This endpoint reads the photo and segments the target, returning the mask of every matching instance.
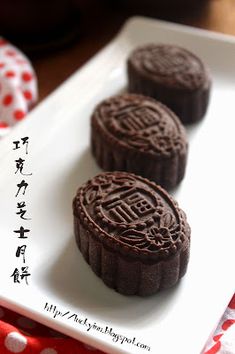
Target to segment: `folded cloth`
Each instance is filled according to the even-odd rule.
[[[228,306],[217,327],[212,337],[209,338],[204,354],[235,354],[235,293]]]
[[[37,79],[33,68],[28,58],[19,50],[2,37],[0,37],[0,137],[6,134],[14,124],[23,119],[29,110],[37,101],[38,95]]]

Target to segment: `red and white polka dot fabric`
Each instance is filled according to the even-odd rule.
[[[71,338],[65,336],[49,328],[5,308],[0,307],[0,354],[7,354],[17,353],[26,354],[98,354],[102,354],[102,352]]]
[[[209,340],[206,347],[204,354],[235,354],[235,293],[229,304],[227,308],[218,325],[216,330],[213,335]]]
[[[38,96],[36,74],[35,76],[34,70],[30,62],[24,54],[3,38],[0,36],[0,137],[5,135],[10,129],[13,126],[19,121],[23,119],[31,107],[36,103]]]

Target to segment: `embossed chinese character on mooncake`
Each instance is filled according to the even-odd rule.
[[[211,80],[208,69],[204,63],[196,55],[185,49],[174,45],[158,44],[148,44],[135,49],[128,58],[127,67],[129,83],[129,91],[133,93],[137,93],[146,95],[155,98],[168,106],[176,113],[183,123],[191,123],[199,120],[205,115],[207,108],[210,94]]]
[[[185,130],[181,123],[174,113],[165,106],[151,98],[140,95],[124,94],[123,95],[115,96],[100,103],[96,108],[92,116],[91,122],[92,126],[92,151],[99,165],[104,169],[109,171],[114,170],[121,170],[138,174],[150,179],[168,189],[175,187],[183,178],[185,170],[187,155],[187,140]]]
[[[186,271],[189,257],[190,229],[184,213],[166,191],[152,182],[136,175],[123,172],[108,172],[99,175],[90,180],[79,189],[73,202],[74,226],[77,244],[82,254],[93,270],[108,286],[123,294],[146,296],[157,292],[158,290],[171,287],[176,284]]]

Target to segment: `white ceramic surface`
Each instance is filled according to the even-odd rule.
[[[6,306],[109,353],[146,353],[148,349],[140,348],[120,338],[116,341],[113,333],[121,335],[150,347],[153,354],[198,354],[223,312],[234,290],[232,271],[235,265],[234,248],[234,173],[233,168],[235,144],[234,136],[235,63],[235,40],[231,37],[181,26],[143,18],[132,18],[124,27],[118,36],[105,48],[44,101],[0,143],[0,221],[1,245],[0,268],[0,304]],[[148,298],[124,297],[107,288],[92,272],[77,250],[73,236],[71,203],[77,187],[100,171],[90,153],[89,140],[90,133],[89,118],[94,107],[100,100],[123,90],[126,84],[125,61],[130,51],[140,44],[153,41],[178,44],[191,50],[200,56],[210,67],[213,79],[213,88],[208,113],[201,122],[188,129],[190,145],[189,159],[185,178],[174,194],[180,205],[186,211],[192,230],[191,257],[187,274],[176,288]],[[30,183],[25,195],[28,213],[32,220],[24,223],[32,230],[27,241],[26,261],[32,275],[29,279],[29,285],[15,284],[10,276],[14,268],[22,266],[22,261],[14,255],[20,241],[12,231],[21,225],[16,213],[16,185],[21,179],[15,172],[15,159],[21,155],[26,159],[25,170],[34,174],[26,180]],[[29,155],[23,155],[23,150],[12,151],[13,141],[29,135]],[[46,304],[56,306],[56,312],[44,310]],[[106,333],[100,333],[98,327],[107,327]]]

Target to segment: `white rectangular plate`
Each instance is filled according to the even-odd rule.
[[[234,38],[186,27],[143,18],[133,18],[126,24],[121,32],[112,42],[43,102],[0,143],[0,210],[1,214],[0,303],[69,335],[111,353],[146,353],[150,347],[152,353],[168,354],[172,353],[197,354],[201,351],[209,335],[217,323],[234,291],[232,272],[235,266],[234,247],[234,173],[233,168],[235,144],[234,136],[235,61],[235,43]],[[160,42],[176,44],[185,47],[199,55],[210,67],[213,79],[213,88],[208,113],[202,121],[188,129],[190,146],[186,177],[174,194],[180,205],[186,211],[192,230],[191,257],[187,274],[176,288],[148,298],[125,297],[108,288],[95,276],[78,251],[73,237],[72,200],[78,186],[100,171],[90,153],[90,114],[99,101],[126,88],[126,59],[132,48],[147,42]],[[20,182],[20,175],[15,173],[15,159],[21,157],[26,159],[25,170],[34,174],[26,179],[30,183],[25,195],[28,215],[33,219],[24,223],[32,230],[27,241],[26,261],[31,273],[28,285],[14,284],[11,275],[15,267],[20,267],[23,261],[14,255],[20,242],[13,230],[20,226],[20,219],[16,214],[16,184]],[[29,152],[26,157],[22,150],[13,151],[13,142],[25,136],[29,136]]]

